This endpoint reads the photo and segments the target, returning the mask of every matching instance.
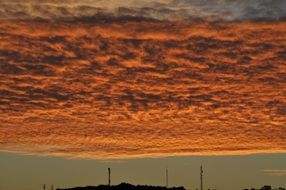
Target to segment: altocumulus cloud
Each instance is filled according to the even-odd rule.
[[[1,1],[0,46],[0,150],[35,154],[93,158],[114,158],[206,154],[245,154],[263,152],[285,152],[286,126],[286,65],[286,25],[282,18],[284,13],[278,11],[285,6],[283,1],[227,1],[139,1],[79,1],[35,1]],[[229,20],[241,20],[241,22],[210,21],[209,16],[218,18],[222,17]],[[202,19],[193,19],[197,15]],[[266,14],[270,11],[276,14]]]

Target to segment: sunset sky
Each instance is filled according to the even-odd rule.
[[[93,161],[95,165],[123,162],[131,169],[133,164],[144,165],[153,164],[163,168],[168,164],[166,160],[170,159],[174,168],[177,163],[179,168],[177,175],[184,169],[181,162],[188,163],[194,161],[199,168],[199,157],[212,167],[211,172],[221,169],[216,168],[217,159],[229,160],[230,165],[235,164],[241,175],[253,170],[253,175],[264,174],[274,174],[268,183],[286,186],[279,181],[286,176],[285,156],[286,148],[286,0],[71,0],[0,0],[0,160],[8,166],[26,162],[33,168],[32,160],[39,160],[47,169],[54,164],[63,162],[68,166],[75,162],[88,165]],[[0,179],[0,190],[16,190],[18,186],[12,186],[13,182],[2,188]],[[240,163],[250,165],[258,162],[259,168],[239,168]],[[160,181],[144,180],[133,180],[134,183],[152,183],[160,185]],[[180,180],[174,185],[185,185],[190,188],[194,186]],[[20,173],[14,166],[4,171]],[[221,181],[219,185],[220,189],[227,189],[229,185],[220,185],[226,182]],[[27,175],[34,176],[38,174],[28,172]],[[236,182],[236,189],[243,188]],[[125,175],[132,175],[129,170]],[[264,179],[257,177],[256,181]],[[16,178],[21,178],[19,173]]]

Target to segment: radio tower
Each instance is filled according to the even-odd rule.
[[[200,190],[203,190],[203,168],[201,164],[200,169]]]
[[[168,188],[168,168],[166,168],[166,188]]]
[[[110,187],[111,183],[111,170],[112,169],[108,168],[108,184]]]

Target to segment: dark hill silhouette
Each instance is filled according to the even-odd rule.
[[[183,187],[174,187],[168,188],[160,186],[156,186],[140,185],[136,185],[136,186],[131,184],[125,183],[121,183],[121,184],[113,186],[103,185],[95,186],[79,187],[64,189],[59,189],[59,188],[56,190],[187,190]]]

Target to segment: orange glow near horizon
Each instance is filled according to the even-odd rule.
[[[161,21],[157,22],[134,22],[95,24],[63,23],[59,24],[51,22],[44,23],[28,22],[0,22],[0,151],[9,151],[33,154],[89,158],[114,158],[149,157],[179,155],[245,154],[265,152],[286,152],[286,22],[250,22],[214,23],[198,21],[182,22]]]

